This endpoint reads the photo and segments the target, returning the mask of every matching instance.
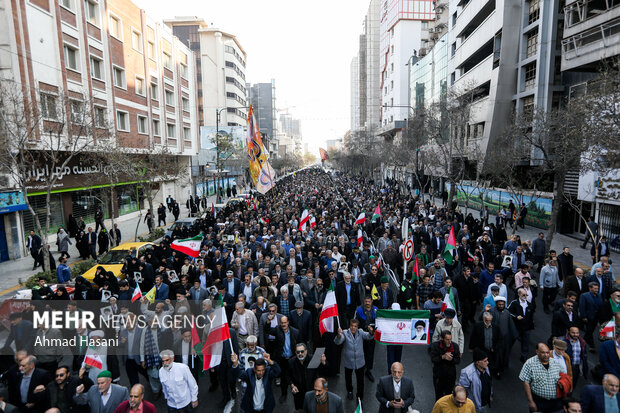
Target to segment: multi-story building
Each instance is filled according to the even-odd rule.
[[[273,78],[270,83],[259,83],[251,85],[247,83],[246,87],[248,92],[248,102],[252,104],[255,117],[259,127],[264,144],[271,156],[277,155],[278,151],[278,142],[276,138],[277,128],[275,81]]]
[[[380,11],[380,53],[379,57],[381,106],[380,108],[381,134],[391,139],[402,129],[406,119],[410,117],[409,100],[409,88],[408,69],[406,65],[422,46],[423,22],[436,21],[436,14],[432,0],[385,0]]]
[[[466,133],[464,146],[474,146],[479,148],[472,162],[477,163],[477,167],[483,167],[484,154],[495,149],[493,137],[500,135],[515,113],[535,108],[548,109],[559,104],[563,89],[560,83],[560,57],[557,31],[562,17],[558,12],[559,0],[540,1],[535,0],[451,0],[449,26],[449,60],[448,64],[449,86],[455,95],[473,90],[474,101],[468,125],[462,125]]]
[[[172,34],[171,30],[149,17],[146,12],[127,0],[96,1],[60,0],[18,0],[0,2],[0,21],[2,25],[2,52],[0,56],[0,75],[21,84],[39,104],[47,122],[63,122],[48,109],[55,107],[65,95],[76,102],[92,102],[91,116],[95,123],[108,129],[118,150],[147,153],[162,148],[178,158],[180,167],[189,170],[191,157],[197,150],[198,124],[196,108],[196,85],[192,52]],[[91,220],[96,207],[102,207],[107,215],[111,205],[102,202],[107,185],[102,176],[86,178],[80,160],[76,159],[51,192],[51,227],[54,231],[62,224],[66,225],[69,214]],[[5,231],[0,231],[0,237],[5,237],[9,252],[0,256],[16,258],[25,253],[25,233],[35,226],[31,213],[6,213],[3,218]],[[114,189],[111,199],[116,214],[131,213],[145,204],[137,184],[120,182]],[[188,182],[162,182],[155,201],[164,200],[169,194],[178,199],[185,196]],[[37,190],[37,181],[28,188],[28,199],[43,223],[46,208],[45,195]],[[37,141],[30,147],[34,151],[43,149]]]
[[[608,86],[600,81],[601,70],[615,66],[620,55],[620,1],[615,0],[599,1],[567,0],[564,9],[564,21],[562,36],[562,53],[561,57],[562,77],[568,99]],[[581,215],[594,217],[599,226],[601,234],[606,236],[609,242],[613,244],[612,249],[619,251],[620,229],[617,224],[620,220],[620,193],[618,189],[620,181],[620,172],[617,170],[604,176],[594,172],[584,174],[574,171],[566,175],[565,195],[573,198],[579,206]],[[566,233],[585,233],[585,227],[578,213],[571,208],[563,208],[564,212],[559,223],[559,231]]]
[[[198,93],[202,106],[203,112],[201,125],[210,127],[221,126],[247,126],[247,96],[245,76],[246,53],[236,37],[232,34],[208,26],[203,19],[192,17],[176,17],[165,21],[181,39],[197,53],[196,60],[199,71],[197,75]],[[195,45],[198,40],[199,46]]]
[[[302,154],[302,142],[301,125],[301,121],[292,117],[289,113],[280,113],[280,129],[283,134],[290,137],[293,148],[293,154],[301,156]]]
[[[368,130],[377,129],[379,122],[380,90],[379,59],[380,24],[379,15],[381,0],[370,0],[368,10],[363,22],[362,33],[359,38],[359,47],[358,52],[351,62],[351,130],[355,132],[363,129]]]

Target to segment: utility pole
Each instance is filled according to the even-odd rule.
[[[216,142],[216,160],[217,182],[219,181],[220,175],[220,149],[219,132],[219,128],[220,112],[219,108],[216,108],[216,132],[215,136]],[[221,203],[220,192],[217,184],[215,189],[217,196],[216,198],[218,203]]]

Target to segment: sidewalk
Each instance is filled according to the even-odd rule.
[[[40,266],[33,271],[32,268],[34,259],[30,256],[14,260],[7,261],[0,263],[0,271],[3,275],[0,279],[0,297],[13,294],[13,292],[21,288],[19,281],[25,282],[31,276],[41,271]],[[139,211],[134,212],[120,217],[114,220],[121,232],[121,244],[125,242],[131,242],[135,240],[136,225],[138,224],[138,237],[148,235],[148,228],[144,220],[147,210],[143,208],[141,216]],[[69,246],[69,250],[70,258],[66,261],[70,265],[81,260],[75,244],[75,239],[71,238],[73,244]],[[48,242],[51,247],[52,254],[57,264],[60,253],[57,252],[56,239],[56,234],[49,235]],[[184,218],[188,217],[188,210],[185,205],[185,201],[179,204],[181,212],[179,218]],[[169,227],[174,221],[174,216],[168,211],[167,211],[165,228]],[[215,202],[215,196],[208,197],[208,207]],[[110,219],[106,219],[105,224],[109,231],[112,226]],[[94,229],[96,224],[87,222],[87,229],[90,225]],[[155,210],[155,224],[157,224],[157,214]],[[155,209],[159,204],[154,204]]]

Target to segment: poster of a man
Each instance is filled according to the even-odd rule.
[[[411,338],[413,342],[420,343],[427,343],[428,331],[428,325],[427,320],[421,319],[413,319],[411,324],[415,327],[411,331]]]

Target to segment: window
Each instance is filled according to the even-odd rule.
[[[110,16],[109,22],[110,20],[109,29],[110,35],[120,40],[122,40],[122,24],[121,19],[115,16],[111,15]]]
[[[85,13],[86,21],[92,24],[99,26],[100,23],[99,18],[98,9],[99,11],[98,5],[98,1],[94,0],[85,0],[84,4],[85,6]]]
[[[125,70],[121,68],[117,67],[114,67],[114,85],[117,87],[122,88],[126,88],[126,83]]]
[[[152,82],[151,85],[151,98],[155,100],[159,100],[158,84]]]
[[[535,85],[536,77],[536,62],[531,63],[524,66],[525,76],[525,88],[527,89],[534,86]]]
[[[538,20],[540,13],[540,7],[539,0],[530,0],[529,5],[529,11],[528,24],[530,24],[537,20]]]
[[[182,107],[184,111],[188,111],[190,110],[189,103],[189,99],[182,97]]]
[[[523,113],[526,118],[530,118],[533,114],[534,110],[534,96],[529,96],[527,97],[522,99],[523,109]]]
[[[146,92],[145,90],[144,79],[136,76],[135,85],[135,93],[142,96],[145,96]]]
[[[95,126],[98,127],[106,127],[106,111],[104,107],[99,106],[95,106],[94,108]]]
[[[138,133],[142,134],[146,134],[148,133],[147,128],[147,117],[138,115],[137,120],[138,129]]]
[[[142,36],[140,32],[133,30],[132,31],[132,45],[133,49],[142,53],[143,50],[142,45]]]
[[[91,77],[99,80],[103,80],[103,63],[101,59],[99,58],[94,56],[90,56],[90,61]]]
[[[66,67],[73,70],[77,71],[79,62],[78,51],[76,47],[66,44],[64,45],[65,63]]]
[[[156,136],[161,136],[160,129],[160,121],[158,120],[154,120],[152,121],[153,131],[153,135]]]
[[[184,140],[189,141],[191,141],[191,130],[189,127],[185,127],[184,126],[183,131]]]
[[[175,132],[175,125],[173,124],[167,124],[167,137],[173,139],[177,138],[176,137]]]
[[[121,111],[117,111],[117,128],[120,132],[121,131],[129,132],[129,120],[128,113],[126,112]]]
[[[70,100],[69,104],[70,108],[70,114],[71,122],[75,124],[80,124],[83,122],[84,118],[83,107],[82,102],[75,100]]]
[[[44,93],[40,93],[41,106],[41,110],[43,118],[48,119],[55,120],[58,118],[57,103],[56,96],[50,94]]]
[[[163,54],[163,64],[165,68],[172,70],[172,60],[171,55],[165,52]]]
[[[180,74],[182,78],[187,79],[188,73],[188,66],[182,63],[179,66],[180,72]]]
[[[72,0],[62,0],[59,2],[61,6],[70,10],[73,10]]]
[[[147,46],[147,50],[148,56],[149,58],[154,60],[155,58],[155,46],[154,42],[150,41],[149,41]]]
[[[166,105],[169,105],[174,106],[174,94],[172,91],[166,90],[165,91],[165,99]]]
[[[536,29],[527,34],[527,45],[526,56],[529,57],[535,55],[537,51],[538,29]]]

